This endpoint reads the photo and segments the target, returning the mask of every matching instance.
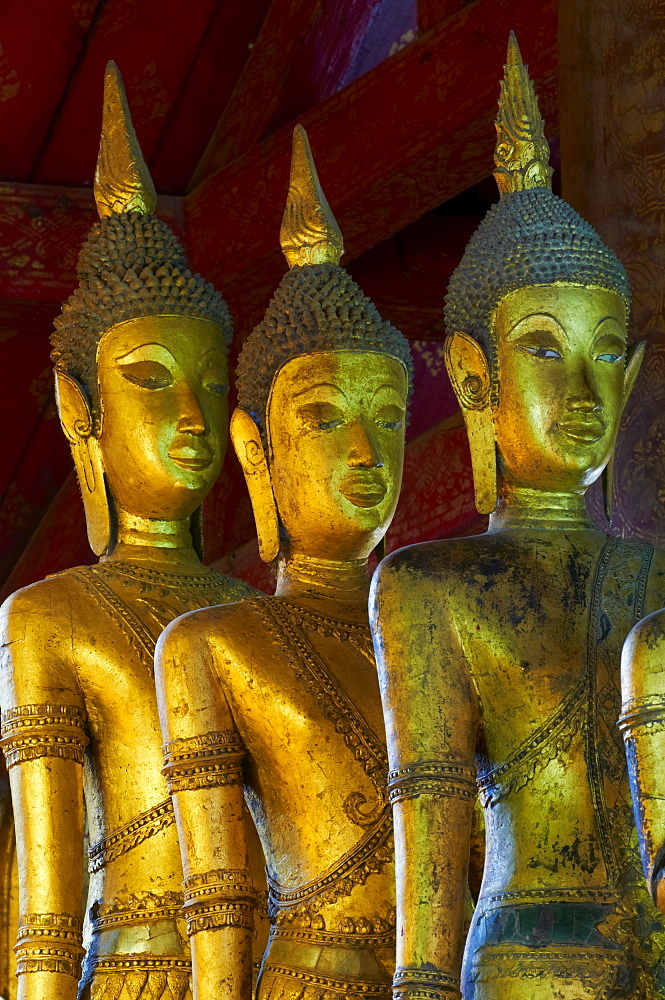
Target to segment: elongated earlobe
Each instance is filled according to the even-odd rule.
[[[280,543],[278,515],[266,456],[258,427],[250,415],[240,408],[236,408],[231,418],[230,433],[234,448],[243,471],[250,496],[254,514],[260,554],[264,562],[270,563],[278,556]]]
[[[624,377],[624,385],[622,403],[622,413],[632,392],[643,361],[647,342],[642,341],[631,345],[627,353],[627,362]],[[602,473],[602,487],[605,516],[609,523],[612,519],[614,504],[614,472],[616,448],[616,434],[608,464]],[[617,423],[617,435],[619,429],[620,417]]]
[[[70,444],[84,506],[89,544],[96,555],[100,556],[106,552],[111,540],[111,517],[100,444],[93,432],[93,420],[89,405],[82,386],[71,376],[56,370],[55,376],[56,400],[62,428]]]
[[[497,501],[497,483],[495,438],[491,400],[491,380],[488,362],[480,345],[466,334],[457,332],[447,336],[444,347],[445,363],[454,390],[460,405],[465,422],[470,446],[476,505],[479,512],[485,514],[494,511]]]

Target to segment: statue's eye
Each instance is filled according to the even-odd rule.
[[[404,411],[399,407],[395,405],[384,405],[377,413],[375,419],[378,426],[387,430],[397,430],[402,427],[404,419]]]
[[[623,358],[623,354],[609,353],[603,353],[605,354],[598,355],[595,360],[610,364],[614,364]]]
[[[523,349],[528,353],[535,357],[542,359],[555,359],[560,360],[562,357],[561,353],[551,348],[541,347],[533,347],[523,346]]]
[[[226,376],[224,372],[213,369],[207,373],[203,381],[204,388],[216,395],[221,397],[227,395],[229,391],[229,385]]]
[[[165,388],[173,385],[173,375],[166,367],[158,362],[149,360],[135,362],[120,366],[120,372],[125,379],[132,383],[147,389],[154,390]]]
[[[307,404],[300,408],[299,413],[300,419],[309,429],[313,430],[330,431],[344,424],[345,420],[343,411],[338,407],[333,404],[324,402],[316,402]]]
[[[205,385],[206,389],[216,395],[221,397],[227,395],[229,391],[229,385],[218,383],[210,382]]]

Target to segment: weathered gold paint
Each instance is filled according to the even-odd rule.
[[[496,318],[498,402],[486,416],[494,424],[498,461],[498,505],[487,536],[421,545],[392,556],[381,568],[372,609],[392,770],[434,762],[462,770],[461,797],[455,791],[399,801],[394,805],[398,890],[398,968],[434,967],[454,978],[459,972],[464,941],[463,913],[476,752],[500,765],[557,713],[563,700],[583,679],[595,568],[606,537],[592,528],[584,506],[584,489],[601,474],[614,442],[624,399],[624,316],[618,298],[610,293],[573,286],[547,289],[530,288],[505,296]],[[586,770],[584,721],[581,716],[545,768],[534,758],[535,775],[518,795],[486,808],[487,850],[482,898],[510,893],[528,902],[536,892],[555,903],[559,890],[605,889],[613,882],[603,857]],[[587,986],[572,957],[568,963],[569,986],[541,975],[538,997],[596,998],[594,983]],[[476,997],[528,997],[533,986],[514,975],[484,982]],[[651,572],[646,605],[653,608],[663,596],[665,562],[658,556]],[[615,587],[629,584],[619,574]]]
[[[313,893],[301,905],[279,906],[258,995],[267,996],[279,966],[296,970],[296,977],[281,988],[300,991],[308,974],[315,993],[324,992],[321,977],[369,983],[387,993],[394,962],[392,853],[387,838],[381,707],[367,623],[368,555],[385,533],[397,503],[402,470],[407,380],[401,362],[378,353],[341,351],[299,356],[285,364],[273,381],[268,410],[268,456],[253,420],[240,416],[232,422],[233,442],[248,480],[260,539],[271,539],[278,518],[281,535],[276,596],[189,615],[169,629],[159,644],[156,663],[161,714],[166,740],[188,739],[235,729],[247,750],[245,791],[273,879],[290,890],[333,872],[340,892]],[[246,867],[242,788],[235,785],[174,794],[186,874]],[[197,931],[191,938],[195,967],[195,997],[250,997],[249,930],[226,926]],[[371,868],[344,889],[339,872],[346,854],[355,851],[373,830],[383,846],[370,857]],[[296,634],[314,654],[329,687],[318,688],[288,638]],[[351,737],[366,756],[366,767],[347,741]]]
[[[82,796],[84,784],[92,844],[168,799],[161,771],[161,742],[150,662],[150,637],[153,643],[166,623],[186,610],[249,592],[202,567],[191,543],[189,517],[205,498],[221,465],[225,440],[225,367],[219,330],[212,324],[180,317],[149,317],[118,325],[102,340],[98,362],[104,418],[99,442],[117,537],[111,552],[100,564],[101,581],[115,594],[121,608],[114,612],[95,589],[88,571],[69,571],[15,594],[3,608],[3,708],[54,703],[78,707],[87,715],[86,732],[90,742],[84,780],[79,765],[67,759],[41,758],[10,769],[17,824],[22,913],[79,914],[82,906]],[[158,897],[171,913],[154,925],[160,934],[159,953],[188,960],[186,938],[178,929],[181,872],[175,825],[168,822],[136,851],[115,859],[91,879],[90,903],[107,908],[114,900],[125,913],[138,908],[136,900],[151,895],[144,911],[156,906]],[[151,954],[152,922],[149,912],[143,919],[126,917],[119,933],[104,931],[95,937],[94,955]],[[75,997],[76,979],[46,971],[20,976],[20,997]],[[142,648],[135,629],[144,627],[148,646]],[[138,626],[123,622],[122,614],[138,619]]]

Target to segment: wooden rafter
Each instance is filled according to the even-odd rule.
[[[338,0],[333,4],[318,0],[273,0],[255,44],[190,183],[190,189],[194,189],[207,178],[250,149],[264,138],[282,108],[287,107],[287,120],[327,97],[338,89],[376,8],[376,0]],[[293,68],[298,63],[297,90],[294,95]]]
[[[539,92],[545,117],[552,120],[556,99],[556,14],[554,0],[479,0],[301,117],[308,131],[326,193],[344,233],[348,261],[486,176],[492,165],[493,121],[506,37],[513,26]],[[287,186],[292,128],[288,125],[212,176],[182,201],[174,197],[160,199],[160,212],[177,231],[183,230],[193,264],[226,292],[232,306],[246,304],[254,318],[265,305],[283,270],[277,239]],[[75,264],[80,244],[95,215],[90,189],[67,189],[16,184],[0,186],[0,296],[60,302],[75,286]]]
[[[324,189],[344,234],[347,262],[489,174],[492,168],[493,121],[507,37],[514,28],[539,92],[545,117],[551,117],[556,102],[556,12],[554,0],[535,5],[532,0],[478,0],[300,118],[307,130],[317,162]],[[194,265],[223,288],[232,302],[265,304],[283,269],[276,240],[288,182],[291,130],[289,125],[205,181],[182,202],[186,237]]]
[[[35,183],[90,183],[97,155],[105,64],[111,57],[118,61],[126,86],[134,123],[140,135],[144,155],[149,162],[169,119],[169,116],[189,71],[191,62],[216,6],[215,0],[200,0],[190,5],[184,15],[181,0],[143,0],[139,3],[127,3],[123,0],[106,0],[83,55],[70,82],[45,146],[30,177]],[[76,159],[72,161],[72,150],[76,150]]]
[[[464,0],[418,0],[417,6],[418,16],[418,30],[419,34],[423,34],[431,30],[443,21],[459,12],[464,4]]]

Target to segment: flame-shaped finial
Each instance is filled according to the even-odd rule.
[[[99,154],[95,173],[94,192],[98,211],[101,218],[125,212],[152,213],[156,205],[157,197],[153,182],[142,154],[131,119],[121,75],[114,61],[109,61],[105,71],[103,117]]]
[[[294,128],[289,192],[280,231],[280,241],[282,249],[290,268],[301,265],[329,262],[338,263],[344,251],[342,234],[325,197],[318,178],[306,132],[300,124]]]
[[[502,197],[507,193],[535,188],[551,188],[552,169],[549,165],[549,147],[544,134],[544,123],[539,111],[537,98],[526,67],[523,63],[515,34],[511,31],[508,46],[504,77],[501,83],[498,118],[495,123],[497,134],[494,177]]]

